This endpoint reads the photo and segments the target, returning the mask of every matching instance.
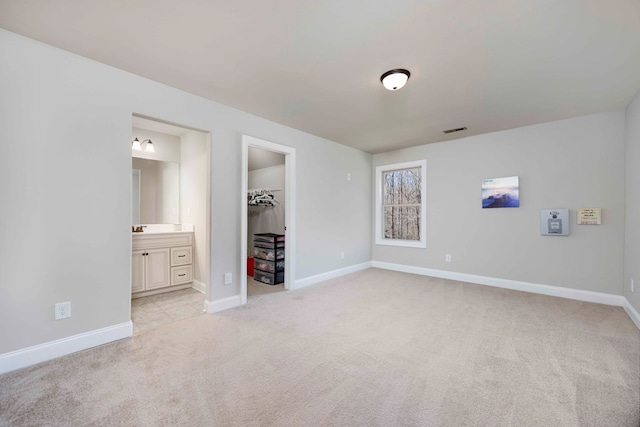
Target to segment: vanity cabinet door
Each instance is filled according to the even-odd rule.
[[[143,258],[146,258],[146,290],[170,286],[170,252],[169,247],[165,249],[149,249],[144,251],[147,255]]]
[[[146,250],[134,250],[132,253],[132,268],[131,291],[134,292],[143,291],[145,288],[145,260],[146,256],[144,256]]]

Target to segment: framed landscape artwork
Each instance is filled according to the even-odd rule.
[[[509,177],[482,179],[482,208],[515,208],[519,207],[519,176]]]

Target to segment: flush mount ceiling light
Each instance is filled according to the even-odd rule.
[[[405,85],[408,80],[410,76],[410,72],[405,69],[394,69],[383,73],[380,79],[383,85],[386,89],[394,91],[400,89]]]
[[[144,151],[148,153],[155,153],[155,150],[152,141],[149,139],[145,139],[141,143],[137,137],[132,141],[132,150],[139,151],[143,151],[142,146],[144,144],[146,144]]]

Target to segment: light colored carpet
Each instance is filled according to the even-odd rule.
[[[202,315],[144,331],[137,336],[0,376],[0,425],[21,426],[131,425],[234,426],[638,426],[640,422],[640,332],[620,308],[380,270],[371,269],[300,290],[267,295],[256,303],[212,315]]]

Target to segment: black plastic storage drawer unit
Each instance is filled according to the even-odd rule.
[[[256,233],[254,237],[254,279],[261,282],[271,285],[275,285],[284,282],[285,236],[281,234],[267,233]]]
[[[254,280],[270,285],[274,285],[279,284],[284,282],[284,271],[275,273],[270,273],[258,270],[254,270]]]

